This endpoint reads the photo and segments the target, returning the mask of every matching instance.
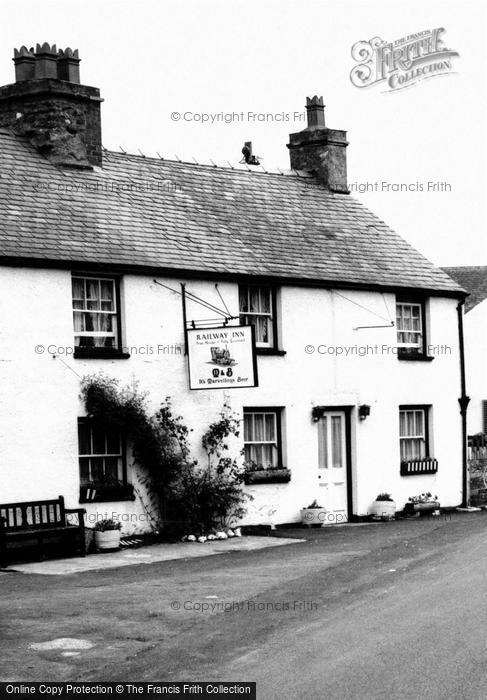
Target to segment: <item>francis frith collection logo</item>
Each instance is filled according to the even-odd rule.
[[[458,57],[459,53],[444,46],[442,38],[445,28],[436,28],[409,35],[391,42],[375,37],[367,41],[360,41],[354,44],[351,51],[352,57],[356,63],[350,74],[350,79],[353,85],[359,88],[369,87],[384,83],[387,87],[386,92],[392,92],[413,86],[425,79],[447,75],[453,72],[452,58]]]

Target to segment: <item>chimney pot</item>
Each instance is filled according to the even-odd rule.
[[[57,70],[57,52],[56,45],[50,46],[46,41],[41,47],[40,43],[36,45],[35,58],[35,79],[52,78],[56,79],[58,77]]]
[[[65,81],[80,84],[80,73],[79,66],[80,60],[77,48],[74,52],[69,46],[64,51],[60,48],[58,56],[58,78]]]
[[[15,76],[16,82],[27,80],[34,78],[35,70],[35,57],[31,48],[30,52],[24,45],[18,50],[14,48],[14,57],[13,59],[15,67]]]
[[[316,128],[325,128],[325,122],[324,111],[323,96],[319,97],[315,95],[315,96],[311,98],[307,97],[306,99],[307,121],[309,129]]]

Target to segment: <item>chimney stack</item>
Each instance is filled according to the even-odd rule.
[[[346,137],[346,131],[330,129],[325,126],[325,120],[323,98],[315,95],[311,98],[307,97],[307,126],[304,130],[291,134],[289,142],[291,169],[308,171],[320,180],[330,191],[348,194],[346,160],[346,148],[348,144]]]
[[[102,164],[101,121],[100,107],[102,100],[99,89],[80,84],[79,59],[78,51],[70,48],[56,50],[56,45],[36,44],[36,49],[23,47],[14,50],[15,83],[0,87],[0,126],[9,126],[20,136],[24,136],[55,165],[89,169]]]

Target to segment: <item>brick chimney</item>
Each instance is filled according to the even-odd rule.
[[[324,106],[322,97],[315,96],[306,100],[307,120],[307,129],[291,134],[289,143],[291,168],[311,172],[332,192],[349,193],[347,185],[346,150],[348,143],[346,139],[346,131],[330,129],[325,126]]]
[[[100,108],[102,100],[99,89],[80,84],[79,64],[80,60],[77,50],[69,48],[57,50],[55,45],[44,44],[28,49],[24,45],[19,49],[14,49],[15,83],[0,87],[0,126],[10,126],[17,135],[25,137],[55,165],[90,169],[102,165],[101,121]]]

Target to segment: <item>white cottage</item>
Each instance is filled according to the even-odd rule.
[[[330,522],[342,522],[366,515],[378,492],[390,492],[400,509],[411,495],[430,490],[448,507],[464,501],[465,419],[466,404],[461,341],[463,289],[347,193],[345,132],[326,127],[322,98],[307,99],[308,127],[290,136],[290,172],[265,173],[246,148],[246,163],[233,169],[111,152],[102,149],[99,90],[79,83],[79,54],[44,45],[15,51],[16,83],[0,88],[0,384],[1,390],[0,449],[1,480],[0,503],[64,497],[69,507],[86,506],[89,519],[105,513],[127,518],[126,532],[149,528],[124,436],[103,435],[87,418],[79,398],[81,377],[99,371],[128,383],[137,378],[155,410],[167,395],[194,431],[194,448],[198,453],[200,436],[219,413],[225,393],[245,424],[238,449],[270,473],[268,481],[247,486],[254,497],[244,520],[245,524],[298,521],[300,509],[316,499],[332,514]],[[221,326],[225,315],[227,324],[254,327],[258,387],[189,389],[186,329]],[[280,466],[289,470],[291,480],[276,484],[271,472]],[[109,490],[99,486],[105,477],[113,482]],[[182,305],[181,283],[187,295]]]

